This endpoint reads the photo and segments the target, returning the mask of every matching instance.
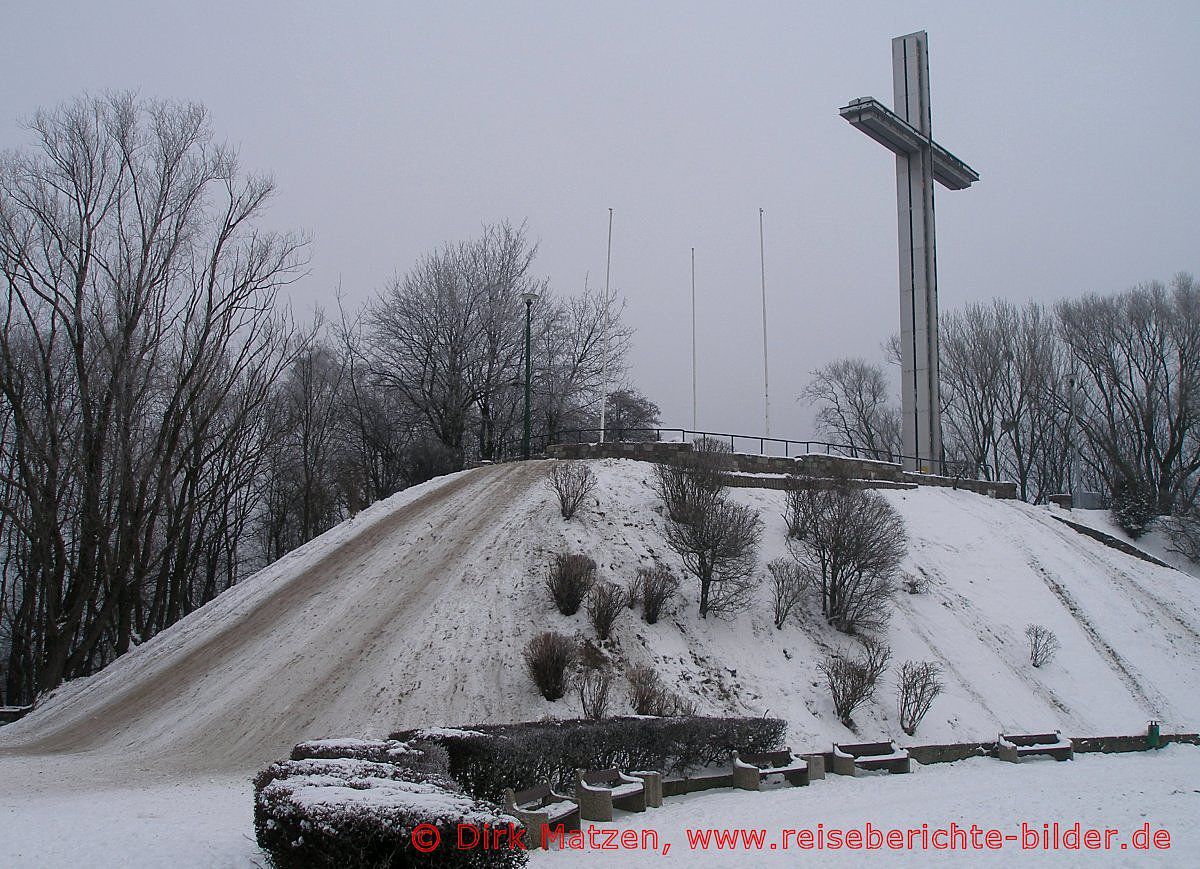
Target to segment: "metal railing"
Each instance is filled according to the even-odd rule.
[[[910,456],[890,451],[814,440],[796,440],[756,435],[691,430],[683,428],[623,428],[612,426],[604,434],[607,442],[643,442],[692,443],[703,438],[711,440],[734,452],[791,458],[806,455],[818,454],[902,464],[907,468],[915,468],[924,473],[962,479],[991,480],[986,466],[959,461]],[[561,430],[553,435],[537,434],[531,437],[531,455],[543,456],[549,446],[561,444],[595,443],[601,440],[602,429]],[[494,460],[505,461],[521,458],[521,444],[518,439],[497,444]]]

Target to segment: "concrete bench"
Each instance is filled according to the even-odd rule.
[[[789,749],[755,754],[740,755],[736,750],[732,754],[733,776],[734,787],[746,790],[760,790],[762,781],[773,775],[781,775],[792,786],[803,786],[809,784],[808,765],[805,760],[795,757]]]
[[[647,805],[645,782],[641,779],[626,775],[615,768],[604,770],[588,770],[577,769],[575,798],[579,806],[582,819],[598,821],[612,821],[614,808],[635,812],[645,812]]]
[[[860,770],[868,771],[885,770],[891,773],[901,774],[910,772],[910,759],[907,750],[897,747],[894,741],[854,744],[833,744],[831,771],[836,774],[854,776]]]
[[[1048,755],[1059,761],[1072,760],[1074,752],[1071,739],[1062,737],[1059,732],[1034,734],[1001,734],[997,744],[997,756],[1002,760],[1015,763],[1028,756],[1035,755]]]
[[[508,787],[504,790],[506,811],[522,822],[528,830],[530,843],[537,842],[538,847],[545,847],[542,835],[544,827],[556,828],[561,825],[567,832],[580,830],[580,807],[568,797],[554,792],[548,783],[533,788],[517,792]]]

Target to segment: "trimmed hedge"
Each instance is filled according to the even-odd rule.
[[[415,730],[393,734],[392,739],[433,741],[444,747],[449,756],[449,773],[467,792],[484,799],[500,800],[505,786],[519,791],[548,781],[557,788],[573,789],[575,768],[619,768],[625,771],[651,769],[679,775],[705,766],[727,766],[731,751],[758,753],[781,748],[787,723],[779,719],[687,716],[670,718],[626,717],[595,720],[544,721],[505,725],[485,725],[463,730],[449,729]]]
[[[395,764],[408,768],[447,775],[449,769],[447,753],[444,748],[434,742],[412,743],[393,740],[325,739],[302,742],[294,746],[291,755],[291,760],[320,759],[354,759]]]
[[[527,858],[524,850],[508,848],[506,839],[496,849],[458,849],[458,826],[465,823],[480,829],[524,828],[494,804],[463,794],[457,785],[444,775],[393,763],[343,757],[291,760],[274,763],[255,778],[255,827],[258,844],[270,854],[272,864],[280,869],[307,867],[443,867],[449,869],[506,869],[525,865]],[[440,845],[428,854],[416,849],[412,842],[413,829],[422,824],[432,825],[440,836]],[[318,749],[322,754],[334,750],[330,745]],[[296,746],[300,754],[313,750]]]

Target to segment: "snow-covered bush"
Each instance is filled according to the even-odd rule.
[[[916,573],[907,573],[903,576],[902,583],[904,590],[911,595],[918,595],[928,593],[932,585],[932,580],[930,576],[922,572]]]
[[[345,758],[294,760],[273,764],[255,778],[255,827],[258,844],[270,854],[272,864],[281,869],[320,867],[439,867],[482,869],[524,866],[528,860],[524,849],[456,849],[459,824],[482,828],[524,830],[519,821],[504,814],[498,806],[462,793],[455,783],[441,775],[384,763]],[[440,835],[440,845],[428,854],[414,846],[413,832],[419,825],[431,825]]]
[[[639,568],[636,582],[640,592],[643,620],[648,624],[656,624],[664,606],[679,590],[680,580],[664,565],[656,564],[653,568]]]
[[[603,582],[594,586],[589,594],[586,607],[588,618],[599,640],[604,641],[609,639],[614,625],[625,604],[625,590],[615,583]]]
[[[528,673],[542,695],[548,700],[559,700],[566,693],[568,672],[578,659],[578,644],[575,639],[560,633],[547,631],[539,634],[532,638],[525,649],[524,658]]]
[[[712,765],[727,765],[731,750],[752,754],[780,748],[786,732],[786,721],[766,718],[716,718],[691,716],[670,718],[620,717],[596,721],[584,720],[562,721],[548,720],[518,724],[477,726],[468,730],[428,732],[414,731],[393,734],[393,738],[407,740],[421,737],[436,738],[449,752],[451,774],[467,792],[488,799],[500,799],[505,787],[521,790],[547,781],[558,788],[572,788],[576,768],[656,769],[673,775]]]
[[[915,735],[918,726],[928,712],[934,699],[944,688],[940,678],[941,670],[937,663],[925,661],[907,661],[902,665],[899,678],[898,707],[900,724],[905,733],[910,736]]]
[[[581,604],[596,581],[596,564],[594,560],[581,554],[563,552],[556,555],[550,567],[546,585],[557,607],[562,614],[570,616],[577,613]]]
[[[867,638],[862,641],[862,654],[854,657],[848,651],[840,649],[826,657],[820,664],[821,671],[825,675],[837,715],[846,727],[854,729],[853,712],[864,702],[873,697],[879,679],[887,667],[891,654],[890,648],[881,642]]]
[[[1041,625],[1030,624],[1025,627],[1025,634],[1029,642],[1031,664],[1036,668],[1048,663],[1052,660],[1060,647],[1059,641],[1053,631]]]
[[[584,500],[594,489],[597,483],[596,477],[586,463],[575,461],[557,462],[552,466],[547,479],[548,484],[556,494],[559,501],[561,516],[568,521],[573,517]]]
[[[1120,480],[1114,485],[1110,500],[1110,511],[1113,519],[1131,538],[1136,540],[1145,533],[1156,516],[1155,496],[1145,485],[1133,480]]]
[[[781,629],[791,611],[799,602],[805,590],[810,584],[808,576],[798,563],[791,559],[777,558],[768,563],[767,567],[772,579],[772,596],[775,628]]]
[[[593,720],[600,720],[607,717],[608,706],[611,683],[611,672],[607,667],[601,668],[585,668],[581,671],[578,682],[578,691],[584,717]]]

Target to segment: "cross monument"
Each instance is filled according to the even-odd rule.
[[[871,97],[858,98],[839,110],[841,117],[896,154],[899,239],[902,446],[906,470],[941,472],[942,454],[936,265],[933,181],[953,190],[965,189],[979,179],[979,174],[932,139],[927,34],[921,31],[892,39],[895,112]]]

